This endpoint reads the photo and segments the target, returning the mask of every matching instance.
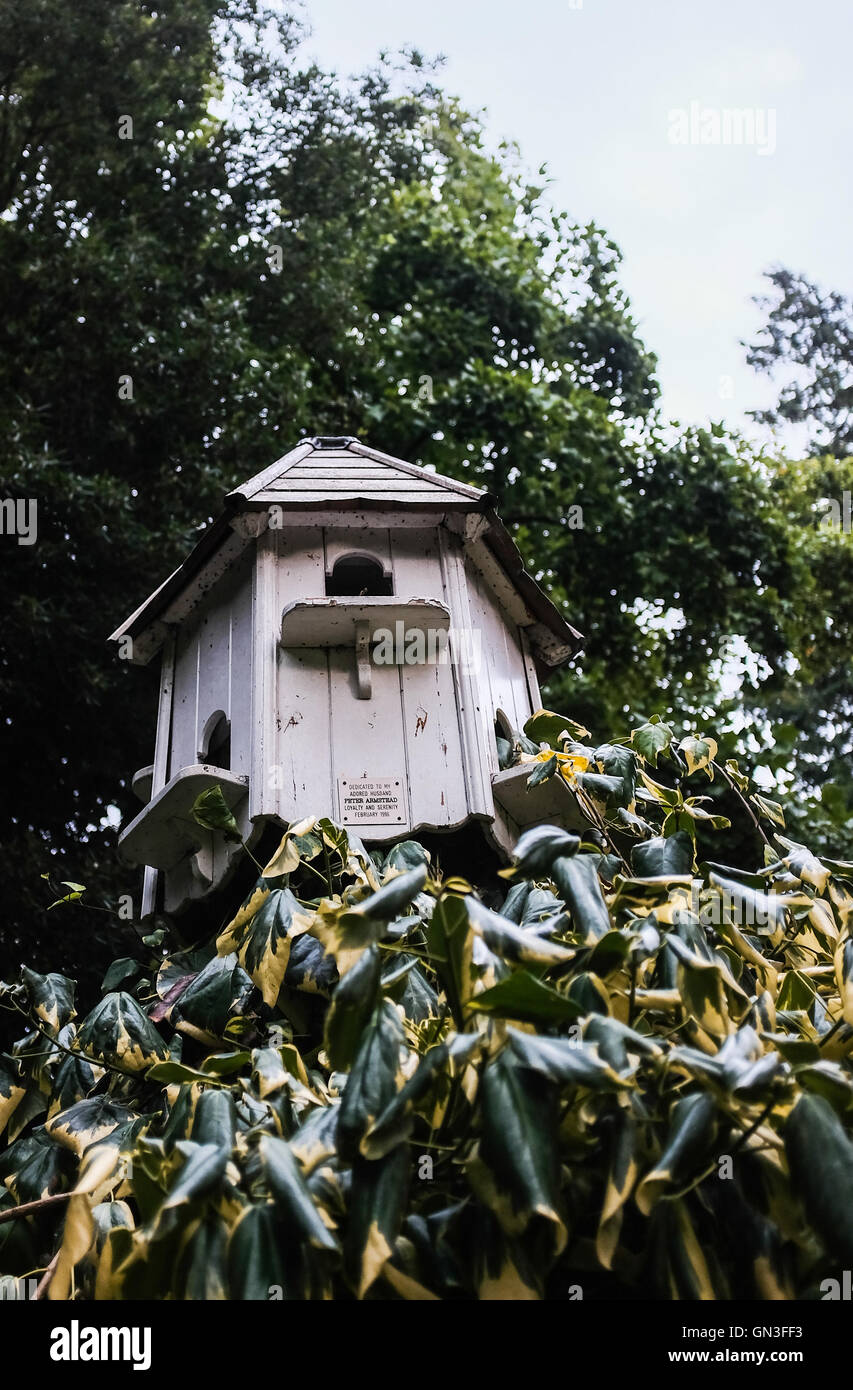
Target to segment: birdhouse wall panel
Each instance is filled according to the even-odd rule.
[[[307,527],[296,531],[285,529],[272,529],[268,534],[267,545],[271,544],[275,559],[275,577],[277,614],[279,621],[284,607],[295,599],[322,596],[325,592],[325,556],[324,535],[322,527]]]
[[[176,650],[170,760],[170,776],[185,767],[202,761],[204,736],[213,716],[220,710],[229,721],[231,726],[230,769],[239,775],[249,772],[251,730],[249,714],[252,671],[251,645],[252,611],[251,577],[248,561],[224,578],[211,592],[195,620],[179,637]]]
[[[480,631],[480,665],[483,683],[488,692],[488,708],[485,713],[484,730],[490,749],[494,746],[493,725],[497,709],[502,710],[516,730],[521,729],[532,712],[525,657],[520,631],[506,620],[495,597],[477,570],[471,565],[468,570],[469,584],[469,600],[475,625]]]
[[[265,785],[258,790],[265,813],[275,815],[287,822],[312,814],[333,814],[334,801],[330,749],[330,704],[328,654],[323,649],[305,648],[297,650],[280,649],[278,657],[275,744],[275,755],[265,772]]]
[[[492,816],[494,803],[491,786],[492,763],[483,734],[486,719],[488,692],[477,662],[454,660],[451,667],[461,745],[468,815]],[[471,635],[476,627],[469,601],[469,590],[461,540],[445,528],[438,531],[438,541],[444,587],[452,625],[458,633]]]
[[[400,835],[411,824],[406,795],[407,788],[416,796],[409,774],[406,734],[404,730],[399,668],[395,665],[372,667],[371,698],[359,701],[352,650],[331,647],[328,653],[331,708],[331,754],[336,780],[334,814],[348,824],[344,798],[353,783],[383,784],[381,788],[397,799],[393,819],[386,821],[355,821],[357,832],[365,838],[382,839]],[[365,800],[370,801],[370,790],[365,788]]]
[[[443,602],[447,601],[446,590],[440,561],[437,526],[414,529],[402,529],[391,532],[391,544],[395,593],[403,598],[416,597],[434,598]]]
[[[448,662],[422,665],[403,665],[399,668],[402,691],[404,743],[408,766],[411,805],[410,822],[413,827],[423,824],[438,828],[456,825],[465,818],[468,809],[463,765],[462,748],[452,669]]]

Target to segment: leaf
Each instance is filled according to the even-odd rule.
[[[21,970],[21,979],[27,998],[29,1008],[54,1036],[63,1027],[75,1017],[75,983],[61,974],[51,973],[42,975],[23,966]]]
[[[199,973],[180,990],[175,1004],[167,1011],[167,1015],[180,1032],[196,1037],[202,1034],[202,1040],[212,1045],[218,1036],[225,1036],[229,1021],[246,1009],[254,991],[251,979],[239,965],[235,953],[223,957],[213,956]]]
[[[177,1083],[187,1083],[200,1082],[212,1085],[216,1085],[216,1079],[204,1071],[190,1067],[182,1063],[172,1061],[158,1062],[150,1067],[146,1073],[146,1080],[157,1082],[166,1085]]]
[[[317,822],[312,818],[299,821],[288,828],[273,856],[264,868],[262,874],[264,880],[294,873],[304,858],[313,859],[322,849],[322,839],[309,833]]]
[[[701,1091],[681,1098],[672,1106],[670,1126],[665,1147],[657,1164],[642,1180],[637,1189],[635,1200],[640,1211],[647,1216],[665,1193],[684,1185],[706,1159],[716,1133],[716,1106],[713,1098]]]
[[[415,1108],[435,1085],[438,1074],[448,1066],[451,1053],[444,1043],[432,1048],[420,1060],[416,1070],[389,1102],[368,1130],[360,1145],[361,1152],[366,1158],[374,1159],[383,1157],[394,1147],[408,1138],[413,1126]],[[471,1039],[471,1051],[477,1047],[477,1039]],[[461,1060],[457,1054],[456,1061]]]
[[[554,776],[560,770],[557,754],[550,755],[542,755],[535,760],[532,770],[527,780],[527,787],[531,789]]]
[[[785,819],[783,809],[779,803],[754,793],[752,797],[753,802],[758,806],[763,816],[774,824],[783,829],[785,828]]]
[[[725,768],[735,785],[742,793],[747,791],[749,784],[749,777],[740,771],[737,761],[729,759],[725,764]]]
[[[362,1299],[382,1272],[393,1253],[394,1245],[402,1222],[409,1176],[410,1162],[406,1145],[399,1145],[383,1158],[375,1161],[359,1158],[353,1163],[349,1213],[344,1249],[344,1267],[358,1298]]]
[[[473,993],[473,944],[474,936],[466,904],[461,898],[446,894],[441,898],[432,916],[427,933],[429,952],[447,996],[454,1019],[458,1027],[464,1027],[464,1008]]]
[[[261,992],[265,1003],[271,1007],[275,1005],[288,964],[292,941],[314,925],[315,913],[305,910],[288,887],[269,891],[251,916],[239,913],[218,938],[215,946],[220,957],[236,952],[239,960]]]
[[[117,1181],[117,1155],[113,1149],[94,1150],[81,1164],[80,1174],[66,1209],[63,1231],[63,1238],[56,1267],[48,1288],[48,1297],[52,1300],[65,1300],[69,1298],[74,1267],[91,1249],[95,1232],[92,1208],[96,1201],[100,1201],[104,1188]]]
[[[238,1219],[230,1235],[228,1246],[228,1273],[231,1299],[243,1301],[268,1301],[272,1289],[281,1289],[287,1298],[285,1269],[274,1219],[274,1208],[268,1204],[256,1204],[248,1207]]]
[[[337,1127],[339,1106],[328,1106],[312,1110],[297,1130],[290,1142],[290,1148],[301,1165],[306,1177],[337,1153]]]
[[[649,877],[678,876],[690,874],[693,866],[693,843],[690,835],[681,830],[668,837],[658,836],[634,846],[631,851],[631,867],[639,877]]]
[[[487,908],[474,897],[466,897],[464,901],[472,929],[486,944],[495,953],[511,961],[537,964],[566,963],[574,959],[576,951],[558,943],[549,941],[521,928]]]
[[[545,1027],[571,1022],[582,1016],[582,1011],[578,1004],[525,970],[519,970],[470,1000],[470,1008],[494,1017],[515,1019]]]
[[[637,1126],[631,1111],[620,1111],[613,1124],[607,1181],[596,1239],[596,1254],[604,1268],[611,1269],[617,1247],[622,1224],[623,1210],[638,1176],[637,1147]]]
[[[375,1009],[364,1030],[346,1085],[340,1106],[338,1127],[340,1151],[343,1157],[354,1159],[358,1153],[360,1141],[402,1086],[404,1081],[401,1058],[405,1043],[403,1028],[396,1007],[383,999]]]
[[[610,930],[611,924],[597,872],[597,856],[583,854],[570,858],[561,858],[555,861],[551,871],[553,880],[571,913],[575,930],[582,934],[586,944],[592,944]]]
[[[717,951],[710,960],[699,955],[674,934],[670,934],[666,941],[666,948],[678,957],[677,978],[684,1009],[711,1037],[724,1038],[736,1029],[737,1025],[750,1009],[750,1000],[734,979],[724,956]]]
[[[227,842],[242,843],[242,839],[236,819],[226,803],[221,785],[216,785],[200,793],[190,809],[191,816],[202,828],[222,833]]]
[[[167,1050],[165,1043],[136,1000],[123,991],[106,994],[81,1024],[76,1041],[81,1051],[99,1061],[114,1065],[128,1072],[145,1072],[156,1060],[166,1060]]]
[[[18,1204],[24,1204],[41,1198],[59,1190],[66,1185],[63,1181],[63,1172],[67,1166],[62,1148],[51,1141],[44,1128],[40,1128],[9,1147],[3,1156],[7,1173],[5,1179],[7,1188],[16,1196]]]
[[[398,843],[389,850],[383,865],[383,874],[387,875],[389,871],[394,870],[403,873],[413,870],[423,866],[428,868],[431,857],[428,851],[419,843],[413,840],[406,840]]]
[[[604,744],[596,748],[594,754],[594,761],[608,777],[616,777],[621,784],[618,793],[614,792],[612,797],[613,803],[627,812],[634,802],[637,767],[635,753],[629,748],[612,744]]]
[[[306,933],[293,939],[287,967],[284,978],[286,987],[329,998],[339,978],[333,957],[327,954],[322,943],[314,936]]]
[[[196,1225],[187,1227],[191,1234],[182,1249],[175,1271],[175,1287],[183,1299],[189,1301],[224,1301],[227,1297],[227,1279],[225,1265],[227,1245],[227,1229],[218,1214],[208,1214]]]
[[[674,737],[672,729],[655,715],[652,720],[631,732],[631,745],[643,759],[657,767],[658,756],[672,743]]]
[[[722,895],[724,913],[733,916],[736,926],[744,926],[761,935],[771,935],[779,928],[785,926],[789,907],[797,905],[797,896],[764,893],[736,880],[711,871],[708,876],[710,884]]]
[[[623,785],[621,778],[598,773],[580,772],[577,781],[582,790],[594,800],[604,805],[618,805],[617,798],[622,795]]]
[[[681,809],[683,805],[681,793],[677,788],[671,788],[652,779],[642,768],[640,774],[644,786],[651,794],[653,799],[662,805],[672,809]]]
[[[218,1187],[225,1172],[230,1156],[230,1149],[221,1147],[218,1143],[197,1143],[181,1139],[175,1147],[184,1157],[184,1162],[178,1173],[177,1180],[167,1195],[161,1208],[162,1212],[169,1212],[209,1194],[213,1189]]]
[[[785,1150],[790,1168],[793,1189],[801,1198],[808,1217],[829,1251],[848,1266],[853,1260],[853,1145],[831,1105],[821,1096],[805,1092],[796,1102],[784,1127]]]
[[[713,769],[711,765],[717,754],[718,746],[715,740],[709,736],[704,735],[700,737],[688,736],[679,741],[678,750],[685,756],[689,775],[701,770],[705,770],[710,780],[713,780]]]
[[[517,1062],[533,1071],[540,1072],[550,1080],[562,1085],[587,1087],[593,1090],[617,1091],[627,1088],[631,1083],[618,1075],[610,1065],[599,1056],[596,1048],[584,1042],[576,1042],[565,1039],[537,1036],[508,1027],[507,1036],[510,1048]]]
[[[233,1148],[236,1129],[236,1121],[234,1101],[230,1091],[219,1089],[207,1089],[202,1092],[197,1101],[191,1131],[191,1139],[199,1145],[214,1144],[228,1152]]]
[[[378,997],[381,966],[379,949],[374,944],[366,950],[337,985],[325,1021],[325,1045],[331,1067],[336,1070],[345,1070],[352,1062],[360,1039],[368,1020],[373,1012]]]
[[[578,837],[554,826],[543,825],[534,827],[524,832],[516,844],[513,856],[513,862],[519,874],[530,875],[549,874],[554,861],[559,858],[576,854],[580,846],[580,841]]]
[[[119,986],[136,980],[143,972],[144,968],[141,963],[132,958],[123,957],[112,962],[104,975],[101,986],[102,992],[110,992],[116,990]]]
[[[70,1150],[79,1157],[92,1145],[109,1136],[121,1125],[133,1120],[136,1116],[133,1110],[104,1096],[83,1100],[56,1114],[46,1125],[46,1131],[55,1142]]]
[[[707,1260],[686,1204],[682,1199],[661,1204],[654,1213],[654,1223],[658,1228],[666,1265],[670,1298],[707,1301],[716,1299],[717,1295]]]
[[[336,1237],[324,1222],[308,1187],[298,1162],[289,1145],[280,1138],[262,1135],[259,1142],[259,1151],[269,1189],[280,1211],[292,1227],[315,1249],[335,1250],[339,1247]]]
[[[552,1225],[555,1255],[565,1246],[566,1231],[562,1215],[556,1130],[556,1090],[542,1075],[528,1071],[508,1049],[503,1051],[487,1065],[481,1079],[482,1133],[479,1156],[494,1185],[478,1183],[476,1165],[469,1174],[509,1234],[518,1235],[525,1231],[532,1218],[538,1217]]]
[[[582,725],[562,715],[540,708],[524,723],[524,734],[536,744],[546,743],[556,750],[560,747],[561,739],[564,734],[574,740],[582,740],[590,736],[589,731]]]
[[[842,1004],[842,1015],[846,1023],[853,1025],[853,941],[849,937],[842,939],[839,943],[834,956],[835,977]]]
[[[0,1136],[4,1131],[7,1124],[26,1093],[27,1085],[23,1083],[14,1064],[0,1055]]]
[[[404,907],[408,907],[427,881],[427,865],[422,863],[415,868],[392,878],[380,889],[355,906],[346,908],[339,917],[339,923],[344,930],[361,927],[364,923],[388,923],[398,916]]]

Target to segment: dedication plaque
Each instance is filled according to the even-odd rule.
[[[371,824],[403,823],[407,820],[405,786],[404,779],[363,777],[357,779],[339,778],[339,796],[341,820],[346,824],[356,825]]]

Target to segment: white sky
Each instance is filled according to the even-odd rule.
[[[489,135],[516,140],[531,171],[546,163],[554,180],[552,198],[577,220],[599,222],[625,253],[622,277],[646,343],[658,356],[664,409],[684,421],[714,418],[742,424],[745,411],[769,401],[773,390],[745,366],[739,339],[749,337],[760,319],[749,298],[761,288],[761,270],[779,262],[846,293],[853,291],[853,227],[850,172],[853,143],[853,84],[850,73],[853,9],[848,0],[718,0],[480,0],[305,0],[313,32],[305,51],[344,74],[365,68],[381,50],[409,45],[449,58],[441,81],[473,111],[486,107]],[[670,112],[696,101],[707,107],[776,110],[776,150],[761,156],[754,147],[673,145],[669,140]]]

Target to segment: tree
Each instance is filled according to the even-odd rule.
[[[101,882],[104,909],[135,888],[111,858],[114,812],[133,813],[130,774],[151,759],[155,671],[144,681],[108,652],[104,637],[179,561],[228,489],[303,433],[349,433],[492,489],[535,574],[588,637],[588,654],[561,686],[582,718],[606,713],[616,722],[669,705],[677,689],[698,723],[714,692],[715,662],[729,633],[745,631],[771,657],[781,645],[778,606],[797,602],[767,490],[744,446],[721,430],[673,432],[655,413],[654,359],[641,342],[618,279],[619,252],[602,231],[555,214],[510,147],[490,151],[482,127],[439,87],[435,71],[415,52],[346,83],[299,58],[300,27],[291,14],[253,0],[166,0],[158,4],[0,0],[0,51],[9,55],[0,90],[0,172],[9,198],[0,225],[0,265],[8,287],[0,384],[6,492],[38,501],[38,544],[0,544],[7,612],[0,634],[1,751],[15,795],[3,801],[1,834],[18,870],[6,900],[0,960],[47,964],[51,933],[39,874]],[[93,984],[105,919],[82,919],[77,970]],[[658,616],[680,612],[684,636],[669,642]]]
[[[758,371],[774,378],[779,373],[786,377],[775,406],[753,413],[756,420],[773,425],[807,425],[810,451],[845,458],[853,451],[853,301],[837,291],[826,292],[805,276],[781,267],[764,274],[772,288],[769,294],[756,297],[756,303],[767,313],[767,320],[754,342],[747,347],[747,362]]]

